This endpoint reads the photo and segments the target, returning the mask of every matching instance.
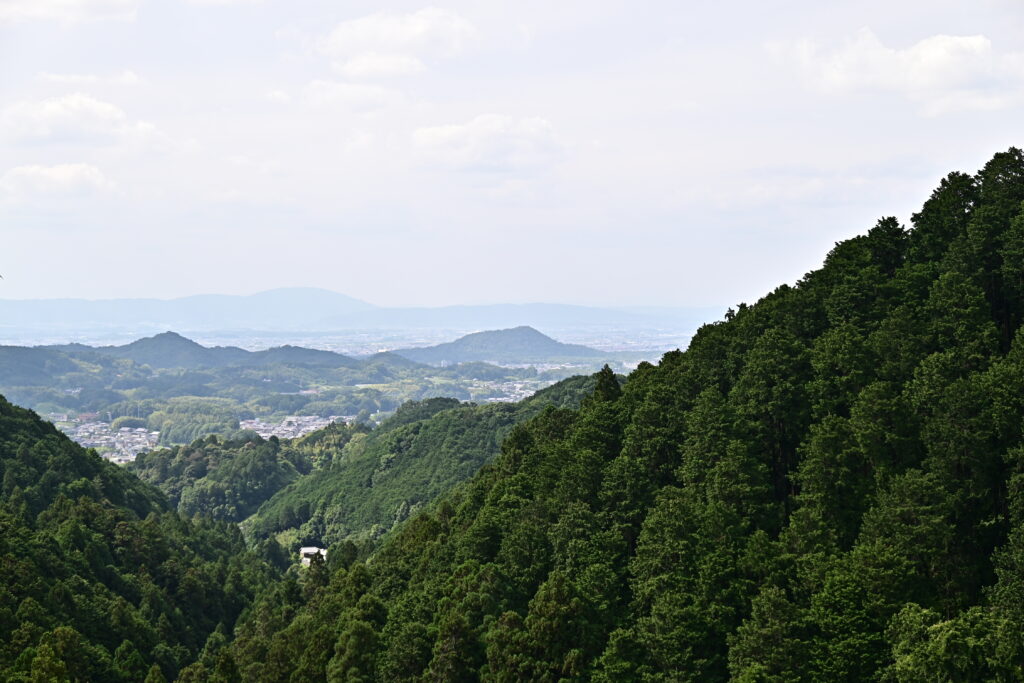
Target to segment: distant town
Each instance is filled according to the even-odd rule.
[[[139,428],[123,427],[114,431],[109,423],[95,420],[92,415],[87,415],[87,422],[61,413],[52,413],[44,415],[73,440],[84,447],[95,449],[102,457],[116,464],[132,463],[138,454],[157,449],[159,445],[160,432]],[[355,420],[355,415],[322,417],[310,415],[287,416],[279,422],[267,422],[257,419],[239,421],[239,429],[254,432],[266,440],[272,436],[282,439],[291,439],[300,437],[336,422],[348,423]]]
[[[112,431],[110,423],[99,421],[80,421],[63,414],[48,414],[47,417],[72,439],[84,447],[96,449],[103,457],[117,464],[123,464],[133,461],[138,453],[150,451],[157,447],[160,435],[158,431],[150,431],[144,428],[132,428],[124,427]]]
[[[323,428],[336,422],[349,423],[355,421],[356,415],[323,417],[307,415],[286,416],[282,421],[277,423],[265,422],[259,419],[239,421],[239,429],[256,432],[261,438],[268,439],[272,436],[282,439],[293,439]]]
[[[592,373],[606,362],[624,373],[635,367],[643,354],[606,360],[600,350],[559,342],[526,325],[508,329],[477,332],[434,346],[407,347],[403,353],[345,357],[326,349],[287,345],[252,351],[226,346],[204,346],[170,330],[123,345],[91,349],[81,345],[50,347],[0,347],[0,381],[10,383],[16,396],[21,393],[72,439],[116,464],[132,463],[139,454],[213,434],[229,438],[241,429],[264,438],[294,439],[336,423],[378,423],[406,401],[446,396],[477,403],[518,402],[571,375]],[[29,359],[38,367],[48,368],[27,388],[14,370]],[[399,345],[400,333],[378,340],[377,350]],[[429,335],[415,334],[411,341],[427,343]],[[84,376],[91,381],[88,392],[80,381]],[[321,346],[331,346],[330,338],[320,338]],[[611,336],[605,344],[622,344]],[[370,342],[358,336],[350,341]]]
[[[161,448],[161,432],[143,427],[121,427],[114,430],[110,421],[104,421],[98,412],[64,413],[50,412],[43,416],[80,445],[94,449],[105,459],[118,464],[133,462],[138,454]],[[357,415],[333,415],[325,417],[314,415],[289,415],[278,420],[248,419],[238,421],[238,429],[254,432],[263,438],[295,439],[334,423],[350,423],[357,420]],[[554,383],[554,379],[518,379],[514,380],[463,380],[464,398],[480,403],[519,401]],[[576,366],[563,363],[534,365],[539,371],[568,370]],[[376,413],[368,419],[376,423],[388,413]],[[296,394],[316,394],[317,390],[302,390]],[[64,391],[69,394],[79,392],[79,387]]]

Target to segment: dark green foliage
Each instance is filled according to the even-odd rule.
[[[0,399],[0,623],[0,680],[162,681],[175,678],[179,670],[195,658],[218,625],[232,626],[261,586],[271,583],[274,571],[247,550],[238,530],[221,523],[185,520],[169,510],[162,495],[126,471],[77,446],[36,415]]]
[[[161,483],[179,509],[238,520],[274,493],[245,524],[260,556],[283,568],[297,543],[331,544],[328,558],[279,578],[224,524],[179,518],[156,491],[70,443],[31,414],[0,401],[0,634],[0,673],[10,680],[353,681],[1018,681],[1024,675],[1024,154],[1011,148],[975,175],[951,174],[904,230],[894,219],[882,219],[867,234],[836,245],[821,268],[699,330],[687,351],[666,354],[658,366],[643,363],[623,385],[607,367],[594,377],[570,380],[517,405],[474,405],[436,398],[406,405],[375,431],[335,427],[291,443],[207,440],[140,459],[139,470]]]
[[[502,408],[457,407],[368,436],[356,453],[351,444],[329,475],[365,467],[327,506],[324,482],[306,511],[318,525],[327,509],[345,510],[360,486],[388,497],[389,465],[443,451],[449,462],[488,460],[478,442],[440,442],[431,429],[452,433],[460,422],[506,436],[499,457],[388,535],[366,565],[345,560],[301,606],[278,590],[261,601],[231,648],[247,659],[249,680],[285,680],[293,672],[339,680],[863,681],[1021,680],[1024,675],[1024,311],[1024,155],[1015,149],[997,156],[977,175],[952,174],[933,194],[908,230],[885,218],[865,235],[836,245],[820,269],[699,330],[686,352],[667,353],[658,367],[643,363],[622,387],[605,371],[577,410],[549,409],[513,426]]]

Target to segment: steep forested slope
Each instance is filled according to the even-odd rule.
[[[580,410],[551,410],[512,430],[494,464],[404,525],[367,564],[345,562],[329,576],[318,569],[307,597],[265,595],[229,650],[246,680],[603,680],[858,681],[1021,680],[1024,676],[1024,335],[1024,155],[1011,148],[973,176],[955,173],[943,180],[907,229],[885,218],[865,235],[836,245],[821,268],[700,330],[686,352],[668,353],[658,366],[641,365],[622,389],[607,371]]]
[[[248,551],[237,528],[218,523],[184,520],[169,510],[162,495],[130,474],[78,446],[34,414],[0,400],[0,681],[132,681],[170,679],[204,650],[208,637],[220,628],[219,644],[259,587],[274,579],[274,572],[261,560]],[[215,651],[208,648],[207,659],[216,669]]]
[[[291,542],[330,544],[341,540],[375,538],[460,482],[465,481],[498,453],[500,443],[512,426],[535,415],[548,406],[575,406],[594,384],[592,377],[569,378],[516,404],[464,405],[457,400],[440,398],[406,404],[371,433],[355,435],[333,449],[333,462],[285,487],[259,509],[258,513],[243,525],[251,538],[260,539],[291,530]],[[311,447],[310,438],[295,445],[300,451]]]

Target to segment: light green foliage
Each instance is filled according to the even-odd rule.
[[[313,468],[314,461],[323,460],[323,445],[344,446],[338,435],[350,436],[359,432],[359,428],[339,426],[324,430],[324,435],[299,445],[283,445],[276,437],[266,441],[255,435],[236,441],[226,441],[212,435],[188,445],[141,454],[127,467],[140,477],[161,489],[180,512],[188,516],[198,515],[235,522],[245,519],[276,492]]]
[[[352,429],[348,439],[339,440],[329,428],[296,441],[290,448],[303,455],[318,448],[323,453],[333,450],[331,461],[323,460],[321,469],[281,489],[243,525],[249,538],[260,539],[297,527],[299,542],[329,545],[346,539],[367,540],[380,536],[459,483],[466,480],[499,453],[502,440],[513,426],[535,415],[545,406],[577,404],[582,395],[594,384],[594,380],[583,377],[566,380],[518,404],[473,405],[442,397],[407,404],[367,435]]]

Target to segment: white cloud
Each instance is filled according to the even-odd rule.
[[[424,64],[416,57],[410,55],[394,54],[385,54],[369,52],[354,57],[344,62],[335,65],[336,70],[343,75],[350,78],[372,78],[392,76],[411,75],[425,70]]]
[[[253,170],[261,174],[273,174],[280,170],[280,166],[273,161],[266,159],[257,159],[247,155],[233,155],[227,158],[227,162],[233,166],[240,168]]]
[[[93,74],[64,74],[44,72],[39,75],[45,81],[65,85],[101,85],[136,86],[145,83],[134,71],[124,70],[117,74],[105,76]]]
[[[454,57],[477,39],[478,32],[472,23],[453,11],[436,8],[426,8],[410,13],[381,12],[341,23],[317,43],[317,50],[334,61],[335,68],[344,75],[351,78],[377,77],[413,74],[425,69],[423,59]]]
[[[134,19],[139,0],[0,0],[0,21],[37,20],[52,20],[70,22],[88,20],[123,19]]]
[[[841,93],[871,90],[898,92],[921,104],[926,114],[935,115],[955,110],[982,110],[1003,108],[1020,100],[1020,88],[1024,85],[1024,53],[996,53],[990,40],[982,35],[963,36],[935,35],[902,49],[888,47],[869,29],[865,28],[841,47],[829,51],[807,41],[790,44],[771,44],[768,48],[777,55],[799,63],[816,86],[826,92]]]
[[[472,24],[455,12],[436,8],[427,8],[408,14],[399,14],[392,12],[383,12],[340,23],[320,44],[320,50],[331,56],[349,56],[367,52],[386,52],[402,54],[416,54],[423,53],[450,56],[458,53],[470,42],[475,39],[476,29]]]
[[[305,87],[305,94],[307,101],[314,105],[325,106],[337,106],[357,112],[365,113],[401,103],[404,98],[399,91],[377,85],[319,80],[314,80]]]
[[[13,168],[5,172],[0,178],[0,195],[15,201],[22,201],[53,194],[85,194],[94,192],[114,190],[116,186],[96,166],[82,163],[73,163],[48,166],[38,165],[26,165]]]
[[[156,132],[154,125],[144,122],[133,122],[119,106],[79,93],[36,101],[24,101],[13,104],[0,111],[0,127],[3,137],[20,141],[83,144],[105,144],[126,140],[152,137]]]
[[[420,128],[413,133],[413,144],[431,161],[454,169],[494,172],[511,172],[535,169],[551,164],[556,159],[562,148],[550,122],[539,117],[517,118],[494,114],[484,114],[466,123]]]
[[[285,90],[275,89],[266,92],[265,97],[270,101],[283,104],[287,103],[291,101],[291,97]]]

